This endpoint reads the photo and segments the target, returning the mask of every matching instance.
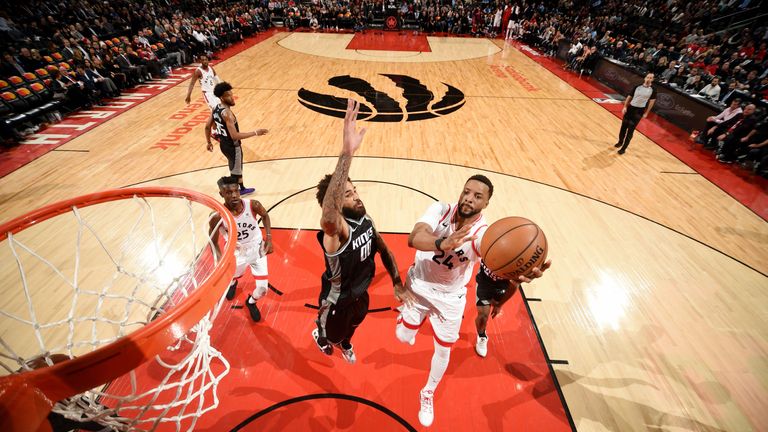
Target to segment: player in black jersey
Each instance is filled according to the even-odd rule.
[[[481,260],[480,268],[476,276],[476,298],[477,316],[475,322],[478,334],[478,338],[475,348],[477,353],[482,357],[486,357],[488,338],[486,334],[486,327],[489,316],[494,319],[500,311],[503,304],[512,297],[520,285],[520,283],[498,277],[486,267]]]
[[[216,85],[213,91],[215,96],[222,102],[214,108],[205,128],[205,133],[208,151],[213,151],[213,146],[211,139],[212,126],[216,128],[216,134],[219,138],[220,148],[227,159],[231,176],[237,178],[240,186],[240,195],[245,195],[255,192],[254,188],[246,188],[243,183],[242,168],[242,162],[243,156],[241,144],[241,139],[264,135],[269,131],[265,129],[258,129],[252,132],[240,132],[236,117],[231,110],[235,103],[231,85],[225,81]]]
[[[349,364],[354,364],[356,359],[351,340],[356,329],[364,319],[368,310],[369,297],[367,291],[375,272],[374,255],[378,252],[392,280],[396,296],[400,301],[411,302],[410,293],[404,290],[394,256],[374,226],[348,175],[353,155],[360,145],[366,130],[357,131],[356,122],[359,106],[357,102],[349,99],[345,118],[342,150],[334,174],[325,176],[318,184],[316,197],[323,210],[318,239],[324,251],[326,270],[322,276],[322,288],[319,300],[320,307],[317,320],[317,328],[312,331],[312,335],[319,349],[327,355],[333,354],[333,345],[339,346],[343,357]]]

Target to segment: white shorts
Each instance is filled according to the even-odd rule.
[[[244,274],[246,267],[250,266],[254,278],[258,280],[262,279],[266,280],[268,276],[268,271],[267,258],[262,249],[264,243],[260,242],[253,245],[249,245],[245,247],[239,245],[235,255],[236,259],[236,267],[235,278],[239,278]]]
[[[456,342],[458,338],[466,302],[466,287],[461,287],[451,292],[438,291],[418,279],[411,276],[412,272],[409,268],[406,283],[423,301],[419,303],[421,307],[410,307],[404,306],[401,312],[402,322],[405,327],[413,330],[418,329],[428,315],[438,343],[447,346]],[[442,313],[445,320],[441,322],[439,318],[428,310],[429,303]]]
[[[214,96],[213,92],[202,92],[203,94],[203,98],[208,105],[211,111],[213,111],[218,104],[220,103],[220,99]]]

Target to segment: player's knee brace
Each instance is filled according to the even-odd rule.
[[[401,323],[396,324],[396,335],[399,341],[406,343],[410,343],[414,338],[417,331],[406,327]]]
[[[267,292],[268,288],[268,281],[266,280],[256,280],[255,285],[256,285],[254,290],[252,296],[255,299],[259,299],[264,296]]]

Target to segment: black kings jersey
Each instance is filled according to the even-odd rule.
[[[336,304],[344,303],[347,299],[351,300],[357,298],[365,293],[373,278],[375,271],[375,265],[374,256],[377,252],[376,235],[372,221],[367,215],[358,220],[344,218],[349,227],[349,239],[334,253],[326,253],[323,244],[324,233],[320,231],[317,237],[324,252],[326,269],[322,276],[322,290],[320,300],[325,299]]]
[[[227,109],[224,105],[220,104],[214,108],[212,114],[216,133],[220,140],[220,144],[230,146],[239,146],[241,141],[234,141],[230,135],[227,128],[223,113]],[[237,121],[235,118],[235,128],[239,133],[239,126]]]

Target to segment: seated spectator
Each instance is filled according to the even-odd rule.
[[[701,85],[701,77],[698,72],[697,68],[692,69],[690,74],[683,85],[683,90],[689,92],[696,92]]]
[[[753,104],[749,104],[743,109],[742,118],[729,128],[727,132],[720,135],[716,138],[723,143],[717,152],[717,160],[723,163],[733,163],[739,154],[742,152],[745,145],[747,135],[752,131],[757,123],[757,119],[755,114],[756,106]]]
[[[698,94],[707,98],[716,102],[719,98],[721,90],[720,87],[720,81],[718,77],[714,77],[711,82],[700,90],[699,90]]]
[[[737,83],[735,80],[731,80],[728,82],[728,86],[725,91],[721,91],[721,96],[718,101],[722,104],[728,104],[734,98],[739,98],[740,93],[737,88]]]
[[[757,124],[755,128],[746,138],[746,154],[743,159],[745,163],[749,162],[753,163],[753,170],[761,175],[765,176],[768,167],[765,165],[768,161],[768,119],[764,119],[761,123]]]
[[[664,83],[668,83],[674,76],[677,72],[677,64],[674,60],[668,63],[666,70],[665,68],[660,74],[660,80]]]
[[[2,61],[0,61],[0,78],[7,78],[11,76],[21,76],[26,72],[23,67],[16,60],[10,52],[4,52]]]
[[[101,76],[112,79],[113,82],[120,88],[127,88],[129,84],[127,77],[121,70],[118,64],[115,63],[110,55],[105,55],[103,62],[101,58],[93,58],[93,67]]]
[[[35,66],[38,65],[38,62],[32,58],[31,52],[29,48],[24,47],[20,49],[19,54],[16,59],[18,64],[22,67],[24,71],[28,72],[36,69]]]
[[[695,142],[702,144],[707,148],[714,148],[714,138],[722,134],[726,131],[741,118],[742,111],[740,99],[737,98],[732,100],[729,106],[716,116],[711,116],[707,118],[705,127],[700,133]]]
[[[99,71],[95,69],[90,61],[86,60],[82,68],[84,77],[88,80],[94,82],[97,89],[102,96],[116,97],[120,94],[119,90],[114,82],[111,78],[103,76]]]
[[[131,83],[140,82],[144,83],[147,74],[146,67],[138,64],[133,63],[134,59],[129,58],[123,48],[119,48],[117,57],[115,55],[114,62],[119,66],[121,73],[125,74]]]
[[[89,103],[84,84],[77,81],[69,75],[66,71],[58,70],[54,70],[51,74],[52,78],[51,87],[54,99],[64,101],[64,105],[70,112],[84,106],[89,106]]]

